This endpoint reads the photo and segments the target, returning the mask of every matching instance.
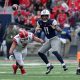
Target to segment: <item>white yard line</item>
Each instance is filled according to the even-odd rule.
[[[32,66],[41,66],[39,65],[43,66],[46,64],[43,63],[28,63],[23,65]],[[10,64],[6,63],[7,64],[3,63],[0,63],[0,66],[10,66],[14,63],[8,63]],[[74,66],[78,64],[77,63],[71,63],[70,66]],[[62,65],[59,63],[55,63],[52,65]],[[68,65],[69,65],[69,64],[68,63]]]
[[[7,72],[9,71],[5,72],[0,72],[0,74],[13,74],[14,76],[13,72]],[[65,74],[76,74],[76,72],[74,71],[70,71]],[[61,72],[54,72],[53,75],[54,78],[56,73],[56,76],[59,74],[61,74]],[[29,76],[27,75],[32,76],[37,76],[37,73],[32,75],[29,75],[28,73],[24,74],[26,75]],[[42,76],[44,76],[45,73],[44,72],[40,74],[43,74]],[[16,75],[21,75],[21,73],[17,73]],[[62,76],[60,75],[58,77],[62,77],[64,76],[63,75]],[[65,76],[64,77],[66,77],[70,77],[69,76]],[[52,75],[51,73],[50,75]],[[41,76],[42,75],[40,75],[40,76]],[[0,80],[1,80],[1,79],[0,78]],[[12,79],[11,78],[11,80],[12,80]]]
[[[0,79],[1,80],[15,80],[13,79]]]

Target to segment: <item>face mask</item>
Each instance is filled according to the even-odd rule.
[[[27,43],[28,42],[28,38],[22,38],[19,40],[23,43]]]

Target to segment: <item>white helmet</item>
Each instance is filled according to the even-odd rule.
[[[44,22],[46,22],[50,17],[50,12],[46,9],[45,9],[41,11],[41,17]],[[44,16],[45,16],[45,17],[44,18]]]
[[[49,10],[45,9],[41,11],[41,15],[46,15],[50,16],[50,14]]]

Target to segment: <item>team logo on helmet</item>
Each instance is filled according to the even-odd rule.
[[[41,11],[41,15],[46,15],[50,16],[50,14],[49,10],[45,9]]]

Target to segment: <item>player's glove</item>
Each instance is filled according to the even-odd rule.
[[[13,55],[10,55],[9,58],[9,60],[13,60]]]

